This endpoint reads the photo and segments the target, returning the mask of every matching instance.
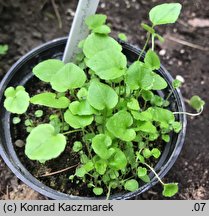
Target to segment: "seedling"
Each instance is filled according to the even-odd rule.
[[[165,184],[153,168],[161,156],[162,149],[158,143],[159,139],[164,146],[169,142],[171,133],[179,133],[182,127],[181,123],[176,120],[175,116],[182,113],[174,113],[168,109],[173,92],[171,91],[167,98],[160,97],[157,92],[168,87],[168,83],[156,71],[161,67],[160,58],[154,50],[156,38],[163,42],[162,37],[157,33],[155,27],[161,25],[173,23],[177,20],[181,10],[181,5],[177,3],[159,5],[153,8],[149,14],[151,25],[142,23],[142,27],[147,31],[147,39],[144,47],[138,59],[129,66],[126,57],[122,52],[122,46],[108,34],[112,31],[106,24],[106,15],[93,15],[87,18],[86,22],[91,32],[89,36],[78,44],[81,52],[77,57],[77,63],[70,63],[64,64],[61,60],[53,59],[43,61],[33,68],[34,75],[44,82],[49,83],[54,92],[46,92],[30,97],[22,86],[8,88],[5,92],[5,108],[10,112],[16,114],[23,114],[28,110],[29,104],[41,106],[48,110],[44,115],[48,115],[48,122],[41,123],[43,111],[38,109],[35,113],[35,119],[26,118],[25,126],[29,134],[26,140],[25,153],[29,159],[38,161],[42,163],[60,156],[67,144],[71,146],[72,153],[80,156],[80,163],[74,174],[69,177],[69,181],[80,182],[85,182],[88,187],[92,189],[93,193],[98,196],[106,194],[108,199],[112,189],[122,189],[133,192],[139,188],[141,182],[150,183],[150,172],[154,173],[164,188],[163,195],[167,197],[173,196],[178,190],[178,183]],[[199,97],[195,96],[188,103],[200,113],[203,109],[204,103]],[[72,143],[71,137],[75,133],[82,138]],[[177,79],[173,83],[173,88],[178,88],[182,85]],[[149,41],[152,40],[152,48],[146,52]],[[119,38],[126,41],[126,36],[120,33]],[[18,123],[19,119],[14,119],[14,123]]]
[[[0,45],[0,56],[3,55],[5,55],[7,53],[8,49],[9,48],[7,44],[3,45]]]

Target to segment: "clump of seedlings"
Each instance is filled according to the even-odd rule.
[[[177,20],[181,10],[181,5],[177,3],[157,5],[149,13],[151,25],[142,23],[142,27],[147,31],[147,40],[138,59],[129,66],[126,57],[122,52],[122,47],[116,40],[109,36],[111,29],[106,23],[106,15],[94,15],[87,18],[86,23],[91,32],[87,38],[79,43],[81,53],[77,56],[76,63],[69,63],[65,64],[59,59],[50,59],[42,62],[33,68],[33,74],[42,81],[51,85],[53,92],[43,92],[34,96],[30,97],[23,86],[12,87],[6,88],[4,106],[11,113],[18,114],[13,119],[13,123],[17,124],[21,122],[19,115],[26,113],[30,104],[47,107],[51,114],[48,118],[50,122],[36,125],[28,118],[24,123],[29,134],[26,140],[25,153],[29,159],[44,163],[49,160],[62,157],[61,153],[65,150],[67,144],[72,146],[72,151],[80,156],[80,163],[75,169],[74,175],[69,176],[69,181],[80,179],[98,196],[106,194],[108,200],[112,189],[131,191],[135,191],[140,187],[139,182],[150,182],[149,172],[153,172],[162,184],[164,196],[170,197],[178,192],[178,183],[164,183],[153,168],[159,159],[163,148],[158,144],[169,145],[171,131],[178,134],[182,128],[181,123],[176,120],[175,115],[182,113],[174,113],[169,109],[171,92],[166,99],[159,96],[158,91],[167,88],[168,84],[156,71],[160,68],[161,63],[158,54],[154,51],[156,38],[163,42],[163,37],[156,32],[156,26],[173,23]],[[204,103],[197,95],[189,100],[190,105],[198,111],[202,112]],[[81,139],[70,143],[71,135],[79,132]],[[40,109],[35,112],[36,119],[46,114]],[[174,88],[180,88],[181,82],[175,79],[172,84]],[[147,47],[150,40],[152,41],[152,47],[148,50],[143,59],[143,54]],[[119,34],[120,39],[126,40],[125,34]]]

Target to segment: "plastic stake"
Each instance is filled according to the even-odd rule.
[[[78,55],[79,51],[78,45],[81,40],[83,40],[87,36],[89,32],[87,27],[85,23],[85,19],[90,15],[96,14],[95,13],[96,11],[100,0],[79,0],[78,6],[76,12],[72,25],[69,35],[67,43],[65,49],[64,53],[63,58],[64,63],[73,62],[75,59],[77,53]]]

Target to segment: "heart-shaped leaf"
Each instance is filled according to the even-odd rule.
[[[159,69],[160,67],[160,60],[158,56],[154,51],[150,50],[149,49],[147,53],[146,53],[144,61],[146,66],[147,66],[153,70]]]
[[[178,184],[176,183],[169,183],[171,184],[167,184],[163,185],[164,189],[163,192],[163,196],[167,197],[171,197],[175,195],[178,191]]]
[[[118,101],[118,96],[114,90],[109,86],[98,81],[94,80],[90,83],[90,85],[89,87],[87,99],[90,105],[94,107],[94,108],[98,110],[102,110],[106,108],[108,109],[112,109],[113,108],[117,105]]]
[[[103,159],[107,159],[111,157],[111,155],[116,151],[112,148],[108,148],[111,146],[112,142],[111,138],[108,136],[104,134],[98,134],[100,135],[96,135],[92,140],[92,147],[94,151],[99,157]]]
[[[107,122],[106,126],[109,132],[110,132],[116,137],[124,141],[131,141],[135,139],[136,135],[134,129],[129,129],[129,128],[133,123],[133,119],[131,115],[131,114],[126,111],[119,111],[119,112],[113,115]]]
[[[94,15],[88,16],[85,21],[86,25],[88,26],[90,30],[92,30],[101,26],[104,24],[105,24],[107,17],[106,15],[100,14],[96,14]]]
[[[103,188],[96,187],[94,188],[93,189],[94,194],[98,196],[101,195],[102,195],[103,191]]]
[[[83,86],[86,80],[86,76],[83,70],[79,68],[79,67],[72,63],[68,63],[63,67],[55,74],[51,80],[51,84],[53,89],[59,92],[64,92],[68,90],[69,89],[74,89],[79,88]]]
[[[89,35],[85,41],[83,49],[83,51],[85,55],[88,59],[92,58],[95,54],[106,49],[111,49],[117,51],[122,51],[122,47],[121,46],[117,41],[110,37],[105,35],[98,34],[92,33],[93,34]]]
[[[32,160],[37,160],[41,162],[43,162],[56,158],[64,151],[66,144],[66,139],[64,135],[60,134],[56,134],[53,126],[49,124],[42,124],[33,129],[27,138],[26,143],[25,150],[25,154]]]
[[[154,122],[155,121],[160,122],[164,122],[170,124],[172,124],[175,120],[174,114],[170,111],[169,110],[157,107],[153,108],[150,108],[148,109],[152,114]]]
[[[149,14],[150,21],[152,22],[154,26],[159,25],[166,24],[175,23],[178,18],[182,7],[181,4],[177,3],[166,3],[164,4],[158,5],[153,8],[152,9]]]
[[[155,73],[152,73],[154,81],[153,83],[152,90],[161,90],[166,88],[167,86],[167,82],[159,75]]]
[[[106,35],[110,33],[111,31],[110,27],[106,25],[102,25],[98,27],[93,29],[93,32],[98,34],[102,34]]]
[[[46,92],[33,96],[30,100],[30,102],[33,104],[40,105],[53,108],[62,109],[63,109],[68,107],[70,102],[69,99],[63,96],[59,98],[56,98],[56,94],[54,93]]]
[[[157,131],[156,127],[150,122],[148,121],[149,122],[145,122],[141,124],[139,124],[141,125],[137,127],[137,129],[143,132],[148,133],[156,133]]]
[[[22,86],[17,86],[16,89],[12,87],[10,87],[6,89],[4,94],[6,98],[4,102],[4,106],[6,109],[8,111],[12,113],[18,114],[22,114],[26,112],[29,106],[29,104],[30,98],[28,93],[26,92],[24,87]]]
[[[153,157],[157,159],[160,157],[161,153],[159,149],[155,148],[154,147],[151,151]]]
[[[73,115],[79,115],[83,116],[84,115],[89,115],[96,114],[99,112],[93,108],[88,102],[89,101],[85,100],[80,102],[79,101],[75,101],[71,103],[70,104],[69,108]]]
[[[131,110],[139,110],[140,109],[138,100],[134,99],[136,98],[131,98],[129,102],[127,103],[127,107]]]
[[[49,82],[53,79],[52,78],[64,65],[63,61],[55,59],[51,59],[43,61],[37,65],[33,68],[33,73],[41,80],[45,82]]]
[[[107,164],[106,160],[101,159],[95,162],[95,168],[97,172],[101,175],[105,175],[103,174],[105,173],[107,168]]]
[[[138,167],[137,172],[137,174],[139,178],[144,176],[147,175],[147,169],[142,167]]]
[[[120,77],[125,74],[127,62],[125,55],[124,55],[120,52],[111,48],[112,49],[106,49],[102,51],[95,54],[92,58],[87,61],[87,66],[95,72],[101,79],[108,80],[112,80]]]
[[[190,106],[196,110],[198,113],[202,108],[203,110],[203,106],[205,105],[205,103],[200,97],[195,95],[195,96],[192,97],[189,101]]]
[[[116,170],[121,170],[125,168],[127,164],[127,159],[125,155],[121,150],[116,148],[115,151],[115,153],[112,158],[109,159],[109,166],[112,166],[110,167]]]
[[[126,81],[131,90],[135,90],[139,89],[148,90],[152,89],[153,84],[154,80],[151,70],[146,68],[142,62],[136,61],[128,68],[126,77]]]
[[[138,182],[136,180],[132,179],[127,181],[126,181],[124,186],[125,190],[133,192],[137,190],[139,186]]]
[[[69,110],[67,110],[64,114],[64,118],[67,123],[73,128],[76,129],[83,128],[91,124],[93,120],[93,116],[89,115],[85,116],[73,115],[71,111]]]

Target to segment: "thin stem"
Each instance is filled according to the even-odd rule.
[[[152,34],[152,51],[154,51],[155,39],[154,34]]]
[[[63,114],[61,109],[59,110],[60,114],[62,123],[62,132],[64,129],[64,119]]]
[[[138,60],[139,62],[143,54],[146,49],[151,36],[151,33],[148,33],[147,39],[143,48],[138,58]]]
[[[106,198],[106,200],[109,200],[111,189],[111,185],[109,185],[108,188],[108,192]]]
[[[166,98],[165,101],[167,101],[171,96],[173,92],[173,90],[171,91],[170,92]]]
[[[198,113],[194,113],[182,112],[173,112],[174,115],[179,114],[183,114],[191,116],[196,116],[200,115],[203,111],[203,108],[201,108],[201,109]]]
[[[45,174],[41,176],[38,177],[45,177],[55,175],[69,170],[73,168],[78,166],[80,164],[76,164],[76,165],[71,166],[61,170],[54,172]]]
[[[85,142],[86,147],[90,157],[92,160],[92,155],[89,147],[88,142]],[[84,130],[83,128],[82,132],[83,138],[85,135]]]
[[[65,135],[73,133],[79,132],[83,131],[80,129],[76,129],[78,130],[74,130],[63,133],[61,134]]]
[[[166,185],[165,184],[160,178],[153,168],[146,163],[142,163],[145,165],[153,172],[159,181],[162,185]]]

